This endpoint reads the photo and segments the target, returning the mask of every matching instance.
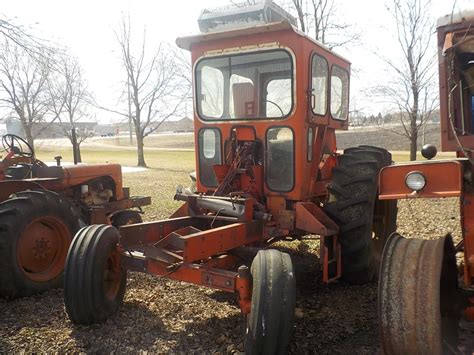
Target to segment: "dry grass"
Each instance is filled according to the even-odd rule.
[[[191,171],[195,170],[195,161],[194,152],[189,151],[160,151],[153,150],[145,152],[145,159],[149,167],[153,169],[180,170],[187,171]],[[137,166],[137,159],[135,151],[131,150],[109,150],[105,149],[101,150],[84,148],[81,149],[82,161],[89,163],[118,163],[127,166]],[[54,156],[61,155],[64,161],[73,161],[71,149],[60,148],[62,149],[43,149],[37,151],[37,156],[40,160],[47,161],[54,161]]]
[[[180,133],[178,134],[165,134],[153,135],[145,138],[144,142],[146,147],[167,148],[194,148],[194,133]],[[109,137],[105,138],[97,139],[97,142],[110,145],[129,146],[136,146],[136,140],[133,136],[131,144],[128,137],[120,136],[119,138],[115,137]]]

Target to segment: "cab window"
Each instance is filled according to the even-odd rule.
[[[328,73],[328,64],[326,59],[314,53],[312,60],[312,70],[311,93],[311,102],[313,113],[319,115],[325,115],[327,110],[327,95],[328,87],[327,89]]]
[[[294,182],[294,142],[293,131],[287,127],[274,127],[267,130],[266,145],[267,149],[266,154],[266,178],[268,188],[274,191],[288,192],[293,188]]]
[[[215,128],[206,128],[200,130],[198,136],[199,162],[199,174],[201,183],[205,186],[210,187],[217,187],[217,180],[212,166],[221,164],[221,135],[219,130]]]
[[[196,103],[198,114],[203,120],[250,120],[271,118],[275,119],[287,117],[291,112],[294,104],[293,83],[293,62],[290,53],[285,50],[279,49],[278,50],[264,51],[202,59],[197,63],[195,76],[196,80]]]
[[[331,105],[330,103],[331,114],[334,119],[342,120],[346,120],[348,116],[349,90],[349,77],[348,72],[341,68],[337,66],[333,66],[331,76]]]

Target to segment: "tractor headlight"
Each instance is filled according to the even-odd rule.
[[[407,187],[414,191],[420,191],[425,187],[426,183],[426,179],[424,175],[420,172],[411,172],[406,175],[405,179],[405,183]]]

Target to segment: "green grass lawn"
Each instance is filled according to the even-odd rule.
[[[167,134],[153,135],[145,138],[144,142],[146,147],[161,148],[181,148],[194,149],[194,133],[181,133],[179,134]],[[135,135],[132,139],[132,143],[131,144],[129,138],[124,136],[120,136],[119,138],[115,137],[105,138],[101,138],[96,140],[97,142],[110,145],[127,146],[135,146],[136,142]]]
[[[170,151],[145,151],[145,159],[149,167],[155,169],[179,170],[188,171],[195,170],[195,159],[194,152]],[[102,150],[81,148],[82,161],[88,163],[118,163],[127,166],[137,166],[137,160],[136,152],[132,150]],[[58,155],[62,156],[64,161],[73,161],[72,149],[63,149],[45,149],[37,150],[36,154],[39,159],[45,161],[54,161],[54,157]]]

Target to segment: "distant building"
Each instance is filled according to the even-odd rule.
[[[168,120],[163,122],[159,127],[156,132],[193,132],[194,130],[194,124],[192,119],[188,117],[185,117],[179,120]]]
[[[112,136],[116,135],[117,131],[121,132],[123,131],[121,126],[116,124],[97,124],[95,128],[95,132],[94,132],[96,136]],[[127,126],[127,130],[128,132],[128,128]]]
[[[60,123],[56,122],[51,123],[35,123],[33,126],[33,137],[43,139],[48,138],[61,138],[65,137],[64,130]],[[19,136],[25,138],[24,130],[20,121],[12,119],[8,119],[10,120],[6,120],[6,129],[7,133],[14,134]],[[96,128],[97,126],[97,122],[76,122],[75,127],[79,130],[92,133],[90,135],[95,135]]]

